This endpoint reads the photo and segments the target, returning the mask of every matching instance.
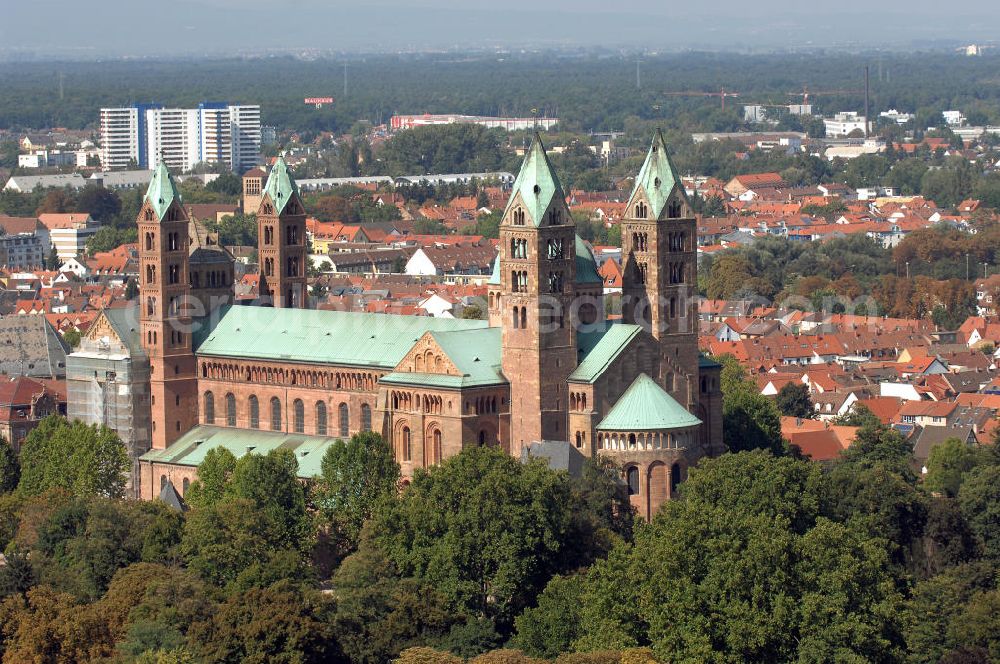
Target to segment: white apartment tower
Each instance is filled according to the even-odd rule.
[[[233,105],[217,102],[205,102],[192,109],[170,108],[149,104],[137,104],[130,107],[101,109],[101,155],[103,170],[126,169],[132,162],[140,168],[152,168],[161,158],[171,170],[177,172],[188,171],[199,163],[223,163],[233,170],[242,172],[260,164],[260,107],[256,105]]]

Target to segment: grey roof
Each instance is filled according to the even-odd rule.
[[[102,313],[123,343],[128,347],[129,353],[132,358],[138,358],[145,357],[145,352],[142,346],[140,332],[138,328],[139,313],[137,304],[123,308],[105,309]]]
[[[167,481],[164,485],[159,494],[158,498],[173,510],[180,512],[186,511],[187,507],[183,500],[177,492],[172,482]]]
[[[932,449],[949,438],[957,438],[963,442],[972,443],[976,441],[973,425],[963,425],[961,426],[924,426],[913,438],[914,449],[913,454],[916,459],[922,461],[927,459]]]
[[[531,457],[546,459],[550,468],[554,470],[564,470],[574,477],[581,477],[586,457],[567,441],[542,441],[533,443],[522,449],[521,462],[526,463]]]
[[[13,189],[24,193],[33,192],[36,188],[57,187],[70,187],[74,189],[84,188],[88,182],[78,173],[70,174],[38,175],[18,175],[10,177],[3,189]]]
[[[153,170],[130,170],[123,171],[95,172],[89,179],[107,188],[145,188],[149,183],[152,177]]]
[[[0,373],[10,376],[24,375],[31,377],[64,377],[66,373],[66,356],[70,349],[43,315],[12,315],[0,320]]]

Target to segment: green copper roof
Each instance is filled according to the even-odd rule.
[[[655,134],[649,151],[636,179],[630,199],[634,198],[641,188],[644,192],[651,207],[652,218],[659,219],[664,208],[674,189],[678,189],[683,200],[687,200],[683,185],[669,156],[661,130],[657,130]]]
[[[604,419],[598,424],[597,429],[615,431],[638,431],[671,429],[692,427],[701,424],[701,420],[690,413],[644,372],[638,376],[632,384],[618,400]]]
[[[521,193],[521,198],[533,224],[539,226],[545,213],[553,199],[565,201],[565,194],[545,152],[540,136],[536,133],[513,186],[505,217],[511,206],[517,193]]]
[[[603,280],[598,271],[596,260],[590,248],[584,240],[577,234],[575,240],[576,270],[575,283],[599,283],[603,284]]]
[[[235,305],[220,308],[217,322],[208,330],[195,335],[196,351],[200,356],[239,357],[348,366],[357,366],[393,370],[419,338],[427,331],[454,331],[484,328],[488,325],[486,321],[330,311],[244,306]]]
[[[598,271],[595,257],[587,244],[580,236],[576,234],[575,239],[576,271],[575,283],[604,283]],[[493,264],[493,270],[487,285],[501,285],[500,264],[499,254]]]
[[[596,330],[582,331],[577,334],[577,342],[580,361],[577,367],[569,376],[570,381],[593,383],[600,377],[614,359],[618,357],[639,333],[641,329],[638,325],[606,323]]]
[[[167,210],[175,199],[180,203],[181,198],[170,173],[162,159],[153,172],[144,200],[149,201],[155,212],[158,220],[162,220],[165,216]]]
[[[275,207],[275,214],[280,214],[293,194],[298,194],[298,188],[284,159],[279,156],[268,177],[263,193],[269,196]]]
[[[184,466],[196,467],[203,461],[209,450],[217,448],[225,448],[238,458],[250,453],[265,455],[272,450],[280,448],[293,450],[298,463],[297,477],[307,479],[321,475],[321,461],[327,450],[339,440],[334,437],[298,434],[260,430],[248,430],[206,425],[200,425],[193,428],[164,450],[151,450],[139,458],[143,462],[167,463]]]
[[[383,377],[380,382],[394,384],[421,385],[451,388],[466,388],[507,383],[501,372],[501,327],[456,331],[430,331],[432,338],[463,375],[458,375],[406,372],[395,372]]]

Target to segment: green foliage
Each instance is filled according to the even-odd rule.
[[[224,246],[255,246],[257,242],[257,223],[256,214],[246,214],[226,215],[219,221],[208,220],[205,226],[211,231],[219,234],[219,243]]]
[[[395,497],[400,476],[400,469],[394,458],[392,449],[380,434],[370,432],[357,433],[348,441],[339,441],[328,449],[321,463],[322,474],[317,484],[315,500],[326,523],[330,529],[342,555],[356,548],[362,525],[372,516],[380,505]]]
[[[903,652],[898,613],[902,600],[888,566],[885,541],[853,525],[834,522],[817,514],[823,497],[817,492],[819,476],[806,468],[812,464],[757,452],[726,456],[700,465],[682,487],[683,500],[667,503],[648,528],[639,531],[634,548],[620,548],[590,569],[581,611],[583,635],[575,645],[582,650],[615,649],[648,644],[665,661],[894,661]],[[775,466],[766,474],[759,472],[770,460]],[[734,490],[715,490],[719,484],[732,486]],[[767,497],[759,504],[747,495]]]
[[[108,225],[101,227],[91,236],[86,241],[87,252],[91,255],[100,252],[110,251],[125,243],[133,243],[137,241],[138,236],[136,227],[121,229]]]
[[[242,178],[236,174],[228,171],[219,175],[219,177],[211,181],[205,186],[206,190],[216,193],[231,197],[239,197],[242,193]]]
[[[971,470],[965,475],[958,494],[960,508],[972,531],[980,541],[985,555],[992,560],[1000,560],[1000,465],[982,465]]]
[[[209,449],[198,469],[198,477],[190,486],[185,495],[186,502],[191,506],[196,508],[213,506],[223,499],[229,481],[236,466],[237,459],[228,449],[220,447]]]
[[[5,494],[14,491],[17,487],[20,476],[20,464],[16,454],[10,444],[0,436],[0,494]]]
[[[725,355],[715,359],[723,365],[721,376],[721,388],[723,395],[723,437],[728,448],[732,451],[759,449],[768,449],[779,454],[784,448],[781,432],[780,414],[774,402],[761,394],[747,376],[745,370],[733,356]]]
[[[117,194],[112,190],[95,185],[87,185],[76,194],[76,200],[75,211],[88,213],[96,220],[103,223],[109,223],[121,212],[122,204]]]
[[[50,416],[42,421],[24,440],[21,450],[21,474],[18,490],[25,495],[37,495],[54,488],[65,489],[80,497],[94,496],[119,497],[123,495],[131,463],[123,443],[113,431],[103,426],[87,425],[78,421],[71,423],[57,416]]]
[[[804,384],[788,383],[781,388],[776,396],[775,403],[782,415],[792,417],[808,419],[814,417],[815,413],[808,386]]]
[[[502,220],[502,216],[503,212],[498,210],[487,213],[480,214],[477,219],[474,231],[474,235],[480,235],[486,238],[494,239],[499,237],[499,227]]]
[[[400,578],[397,569],[380,551],[370,546],[363,546],[361,550],[345,559],[332,581],[337,599],[336,612],[332,618],[343,651],[351,661],[360,664],[379,664],[393,659],[406,649],[421,644],[438,643],[447,638],[453,626],[463,624],[464,617],[448,609],[446,598],[435,588],[412,579]]]
[[[926,463],[927,473],[925,479],[925,485],[928,490],[941,493],[953,497],[957,495],[962,482],[963,475],[972,469],[978,463],[978,454],[974,448],[957,438],[949,438],[931,449]]]
[[[554,576],[538,597],[537,606],[525,610],[516,620],[517,632],[511,643],[533,657],[554,658],[561,653],[570,651],[572,644],[579,636],[580,609],[584,586],[583,577],[577,576]]]
[[[507,137],[502,130],[489,129],[473,124],[453,124],[453,125],[421,127],[395,134],[377,153],[384,172],[395,176],[431,173],[465,173],[503,170],[506,164],[502,143]]]
[[[316,664],[346,661],[341,655],[328,619],[333,603],[317,591],[301,589],[287,583],[279,583],[267,588],[250,590],[243,594],[233,596],[219,606],[218,610],[209,621],[194,624],[189,636],[194,653],[206,661],[217,662],[278,662]]]
[[[492,620],[502,633],[555,572],[559,572],[571,529],[570,486],[566,476],[552,471],[537,461],[523,465],[502,451],[486,447],[472,447],[425,472],[419,471],[399,501],[378,512],[373,521],[373,540],[403,574],[438,588],[455,610]]]

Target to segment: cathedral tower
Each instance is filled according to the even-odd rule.
[[[257,214],[260,275],[259,297],[268,300],[276,307],[295,308],[308,308],[306,264],[305,212],[297,187],[284,160],[279,158],[272,169],[263,190]]]
[[[190,295],[189,272],[189,220],[173,181],[162,160],[154,171],[137,219],[140,248],[140,315],[142,343],[150,362],[150,391],[152,422],[151,443],[153,449],[164,449],[198,422],[196,363],[192,347],[192,323],[187,303]]]
[[[657,130],[645,161],[637,177],[622,224],[623,288],[623,321],[643,326],[660,342],[662,382],[679,402],[693,410],[697,400],[699,354],[698,349],[696,222],[682,183],[671,161],[661,132]]]
[[[567,426],[568,376],[575,369],[577,358],[575,330],[571,316],[575,285],[575,230],[561,185],[546,156],[540,137],[536,134],[522,165],[500,225],[500,287],[495,304],[502,327],[502,369],[511,386],[509,453],[519,457],[523,446],[539,440],[568,440]]]

